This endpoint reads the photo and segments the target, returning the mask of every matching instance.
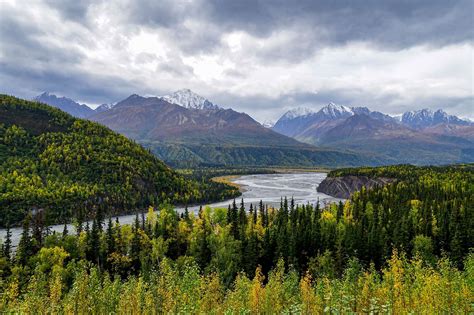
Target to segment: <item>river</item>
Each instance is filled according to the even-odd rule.
[[[294,198],[296,204],[304,204],[309,203],[314,204],[319,200],[321,204],[325,204],[329,202],[337,202],[340,200],[316,191],[317,186],[322,182],[327,175],[326,173],[320,173],[313,172],[309,173],[287,173],[267,174],[245,175],[236,178],[231,181],[241,186],[243,191],[242,197],[239,197],[238,204],[240,204],[240,198],[244,198],[247,210],[251,202],[256,206],[261,199],[267,205],[278,206],[282,197]],[[21,228],[12,228],[12,245],[17,246],[22,230]],[[123,215],[118,217],[121,224],[131,224],[134,220],[136,215]],[[221,207],[227,207],[233,200],[227,200],[227,201],[215,203],[208,205],[214,208]],[[50,227],[51,231],[62,232],[65,225],[54,225]],[[4,229],[0,229],[0,240],[4,239],[6,232]],[[198,212],[199,206],[188,207],[190,211]],[[74,232],[74,226],[68,225],[69,232]],[[178,212],[184,211],[184,208],[177,208]]]

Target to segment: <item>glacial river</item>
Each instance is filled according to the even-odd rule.
[[[231,180],[242,187],[244,201],[247,208],[252,203],[256,206],[261,199],[267,205],[279,206],[281,197],[294,198],[296,204],[300,204],[315,203],[319,200],[321,204],[325,204],[329,202],[337,202],[340,200],[316,191],[317,186],[322,182],[327,175],[326,173],[291,173],[244,175]],[[12,243],[14,247],[18,244],[21,233],[21,228],[12,228]],[[136,215],[123,215],[118,217],[121,224],[131,224],[134,220]],[[232,200],[215,203],[208,205],[214,208],[221,207],[227,207],[232,201]],[[50,227],[51,231],[62,232],[64,225],[55,225]],[[4,229],[0,229],[0,239],[4,239],[6,233]],[[188,210],[197,212],[200,206],[192,206]],[[74,232],[74,227],[71,225],[68,226],[69,233]],[[183,208],[177,208],[178,211],[183,211]],[[240,204],[240,196],[237,203]]]

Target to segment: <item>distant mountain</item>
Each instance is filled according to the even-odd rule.
[[[276,165],[303,165],[307,166],[322,165],[326,166],[372,164],[379,164],[384,162],[371,155],[361,155],[351,152],[342,152],[336,149],[324,150],[302,143],[264,127],[247,114],[237,112],[231,109],[224,109],[217,106],[190,91],[185,90],[185,95],[191,96],[191,100],[201,100],[193,102],[178,97],[173,98],[173,102],[179,102],[183,105],[168,102],[164,97],[143,97],[135,94],[116,104],[112,109],[95,115],[90,118],[143,144],[171,165],[186,167],[198,165],[257,165],[261,166]]]
[[[95,113],[93,109],[84,104],[80,104],[69,98],[63,97],[57,97],[56,95],[45,92],[40,95],[34,98],[33,101],[44,103],[57,108],[74,116],[80,118],[85,118],[90,116]]]
[[[189,109],[210,110],[219,110],[220,107],[210,102],[210,101],[188,89],[183,89],[175,92],[169,95],[162,96],[161,98],[165,100],[170,103],[179,105]]]
[[[474,161],[474,126],[469,122],[447,114],[442,109],[435,112],[424,110],[406,113],[399,119],[376,111],[372,111],[366,107],[354,107],[338,106],[331,103],[318,111],[294,111],[285,113],[275,125],[274,130],[304,142],[332,148],[341,148],[381,155],[393,163],[436,164]]]
[[[361,140],[365,140],[371,138],[375,139],[376,138],[382,139],[386,137],[399,136],[405,136],[411,133],[411,131],[397,123],[392,121],[388,121],[381,119],[375,119],[366,114],[356,114],[346,119],[343,123],[330,129],[321,136],[321,142],[327,144],[333,142]]]
[[[266,120],[261,123],[263,127],[268,128],[273,128],[273,127],[275,124],[275,122],[271,120]]]
[[[434,112],[429,109],[423,109],[416,111],[410,111],[403,114],[401,120],[402,123],[412,128],[417,129],[421,129],[434,126],[440,124],[444,124],[461,125],[468,126],[473,124],[469,121],[461,119],[456,116],[452,115],[448,115],[447,113],[440,109]]]
[[[114,105],[112,104],[103,104],[99,105],[96,109],[95,107],[94,113],[100,113],[111,109]]]
[[[317,143],[320,135],[332,128],[354,114],[354,110],[346,106],[330,103],[317,111],[306,108],[300,108],[287,112],[278,120],[273,128],[276,131],[282,134],[293,137],[299,140],[310,143]],[[362,112],[362,107],[357,110]]]

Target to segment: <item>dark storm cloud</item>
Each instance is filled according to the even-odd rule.
[[[352,41],[367,41],[386,46],[401,48],[422,43],[441,45],[473,40],[473,8],[474,2],[469,0],[456,1],[438,0],[405,1],[397,0],[382,1],[378,0],[360,1],[316,1],[312,0],[300,1],[227,1],[213,0],[210,12],[210,19],[214,21],[216,25],[224,25],[228,28],[237,29],[242,29],[257,36],[267,36],[277,29],[300,24],[307,27],[306,31],[314,34],[321,40],[329,44],[342,44]]]
[[[274,47],[270,50],[261,52],[262,57],[293,60],[303,60],[319,48],[342,45],[356,41],[367,42],[379,48],[394,50],[422,44],[440,46],[467,41],[472,42],[474,38],[474,27],[473,22],[474,2],[470,0],[450,1],[431,0],[411,1],[382,1],[378,0],[360,1],[316,1],[312,0],[298,1],[279,0],[275,1],[257,1],[253,0],[233,1],[212,0],[187,3],[180,1],[169,2],[157,1],[138,1],[133,4],[130,15],[125,14],[125,18],[136,24],[169,28],[187,52],[198,51],[212,51],[218,44],[222,33],[234,31],[244,31],[259,38],[267,38],[282,30],[290,30],[299,34],[286,42],[282,42],[280,47]],[[184,26],[184,21],[199,21],[207,25],[205,32],[195,32],[192,27]]]
[[[48,91],[69,97],[73,99],[93,103],[108,103],[120,100],[133,93],[129,91],[146,94],[140,83],[117,77],[105,74],[101,75],[92,75],[78,68],[53,68],[38,70],[22,66],[7,64],[0,62],[0,82],[2,82],[0,93],[6,93],[26,98],[30,98],[43,92]]]
[[[67,0],[45,0],[45,4],[54,9],[58,11],[65,19],[72,20],[84,23],[86,19],[87,13],[90,6],[95,1],[91,0],[79,0],[75,1]]]
[[[53,91],[85,102],[100,103],[116,101],[132,93],[146,93],[171,92],[155,90],[155,86],[160,86],[161,74],[179,84],[192,84],[210,91],[212,83],[199,77],[199,69],[192,69],[201,55],[229,60],[231,69],[223,69],[223,84],[214,86],[239,85],[246,96],[228,93],[207,95],[212,101],[263,117],[269,112],[273,114],[299,104],[325,104],[330,101],[350,105],[365,105],[378,110],[395,106],[391,112],[413,108],[438,106],[473,116],[469,112],[473,105],[472,92],[469,97],[445,97],[420,99],[419,105],[404,103],[401,95],[387,93],[380,95],[368,88],[330,89],[331,83],[327,83],[328,88],[316,94],[311,91],[270,91],[264,97],[245,91],[245,86],[261,84],[250,78],[253,70],[286,62],[289,70],[328,47],[339,47],[359,41],[377,51],[396,51],[426,44],[428,50],[453,44],[468,43],[472,45],[474,37],[474,1],[406,0],[326,1],[304,0],[300,1],[230,0],[97,1],[45,0],[26,4],[2,5],[0,12],[0,91],[28,98],[44,90]],[[148,50],[122,53],[122,47],[127,47],[131,38],[143,31],[156,35],[167,51],[163,59]],[[235,31],[250,34],[252,38],[244,37],[242,41],[242,51],[232,54],[223,36]],[[130,73],[115,75],[106,72],[117,73],[114,62],[118,62],[124,68],[130,65]],[[367,59],[356,59],[365,63],[359,66],[375,70],[378,66]],[[96,62],[103,62],[104,72],[97,75]],[[106,50],[105,58],[94,59],[94,52],[102,53]],[[149,72],[156,72],[156,81],[150,82]],[[51,27],[48,17],[57,22]],[[59,21],[52,12],[57,12]]]

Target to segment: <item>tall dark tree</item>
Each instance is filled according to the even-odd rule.
[[[31,214],[29,213],[23,221],[22,234],[18,246],[16,253],[16,262],[22,265],[26,265],[27,261],[32,255],[34,251],[30,234],[30,228]]]
[[[5,240],[3,244],[3,254],[7,259],[9,262],[11,258],[11,250],[12,242],[11,238],[12,234],[10,227],[10,225],[7,220],[6,231],[6,233]]]

